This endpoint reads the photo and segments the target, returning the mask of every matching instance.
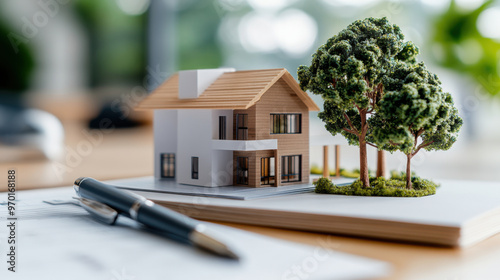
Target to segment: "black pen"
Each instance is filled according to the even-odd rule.
[[[210,236],[205,233],[206,228],[202,223],[198,221],[159,205],[143,197],[125,190],[121,190],[112,185],[101,182],[92,178],[84,177],[80,177],[74,183],[74,187],[76,192],[80,197],[96,201],[104,204],[114,209],[120,214],[127,216],[155,230],[169,234],[188,240],[194,245],[216,254],[238,260],[238,256],[229,249],[226,245]]]

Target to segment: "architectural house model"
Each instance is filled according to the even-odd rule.
[[[309,111],[319,111],[318,105],[302,90],[287,69],[275,69],[240,71],[232,69],[205,69],[183,71],[173,75],[138,105],[138,109],[154,109],[154,128],[155,178],[174,178],[178,183],[210,187],[234,185],[240,185],[252,187],[289,185],[309,182]]]

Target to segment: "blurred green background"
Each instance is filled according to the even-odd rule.
[[[138,86],[150,91],[169,75],[179,70],[201,68],[233,67],[237,69],[286,68],[295,76],[298,65],[310,63],[310,56],[321,44],[355,20],[367,17],[385,17],[401,27],[407,39],[415,42],[420,48],[419,58],[442,79],[444,89],[451,92],[465,123],[458,149],[466,147],[487,147],[491,152],[500,142],[499,115],[500,67],[500,1],[466,0],[413,0],[409,1],[361,0],[124,0],[99,1],[95,0],[17,0],[0,2],[0,103],[13,98],[18,100],[33,99],[37,102],[27,102],[32,106],[40,105],[41,100],[62,100],[76,96],[84,96],[88,99],[98,100],[130,94]],[[459,158],[458,161],[481,161],[484,152],[478,150],[478,158]],[[321,99],[315,96],[316,103],[321,104]]]
[[[3,62],[0,69],[2,76],[0,90],[18,94],[31,90],[57,89],[58,85],[64,84],[63,90],[139,83],[146,74],[146,65],[155,63],[154,59],[147,60],[151,41],[148,37],[163,37],[167,53],[172,54],[168,62],[156,61],[164,70],[170,73],[176,70],[228,66],[247,68],[287,67],[293,71],[299,64],[307,63],[311,54],[320,44],[354,20],[370,16],[385,16],[402,28],[408,39],[416,42],[422,50],[420,58],[429,64],[469,76],[490,95],[497,95],[500,90],[499,63],[500,50],[499,1],[465,0],[388,1],[372,0],[349,1],[345,0],[275,0],[187,0],[183,1],[165,0],[119,0],[109,1],[87,0],[43,0],[39,2],[20,0],[0,3],[0,53]],[[56,77],[60,68],[70,69],[65,75],[75,75],[66,82],[60,82]],[[164,11],[163,16],[151,10],[157,8]],[[69,58],[64,62],[54,56]],[[65,66],[63,62],[73,66]]]

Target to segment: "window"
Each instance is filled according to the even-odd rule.
[[[219,139],[221,140],[225,140],[226,138],[226,116],[219,116]]]
[[[192,157],[191,160],[192,174],[191,178],[194,179],[198,179],[199,177],[199,158],[197,157]]]
[[[281,177],[282,183],[293,182],[297,182],[301,181],[301,155],[294,155],[292,156],[282,156],[282,163],[281,170],[282,168]]]
[[[248,185],[248,157],[237,157],[236,161],[236,183],[239,184],[244,185]]]
[[[236,117],[236,140],[247,140],[248,138],[248,115],[246,114],[237,114]]]
[[[270,114],[270,122],[271,134],[297,134],[301,133],[301,114]]]
[[[261,159],[261,185],[274,185],[275,183],[275,158],[273,157],[264,157],[262,158]]]
[[[175,176],[175,154],[171,153],[162,153],[161,156],[161,177],[164,178],[174,178]]]

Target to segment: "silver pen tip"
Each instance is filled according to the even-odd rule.
[[[190,240],[197,246],[201,248],[221,256],[237,260],[239,260],[239,256],[235,253],[226,245],[203,232],[205,230],[205,226],[199,225],[201,226],[197,226],[195,230],[193,230],[190,236]]]
[[[78,178],[74,181],[74,185],[79,186],[80,186],[81,182],[85,180],[87,178],[85,177],[80,177]]]

